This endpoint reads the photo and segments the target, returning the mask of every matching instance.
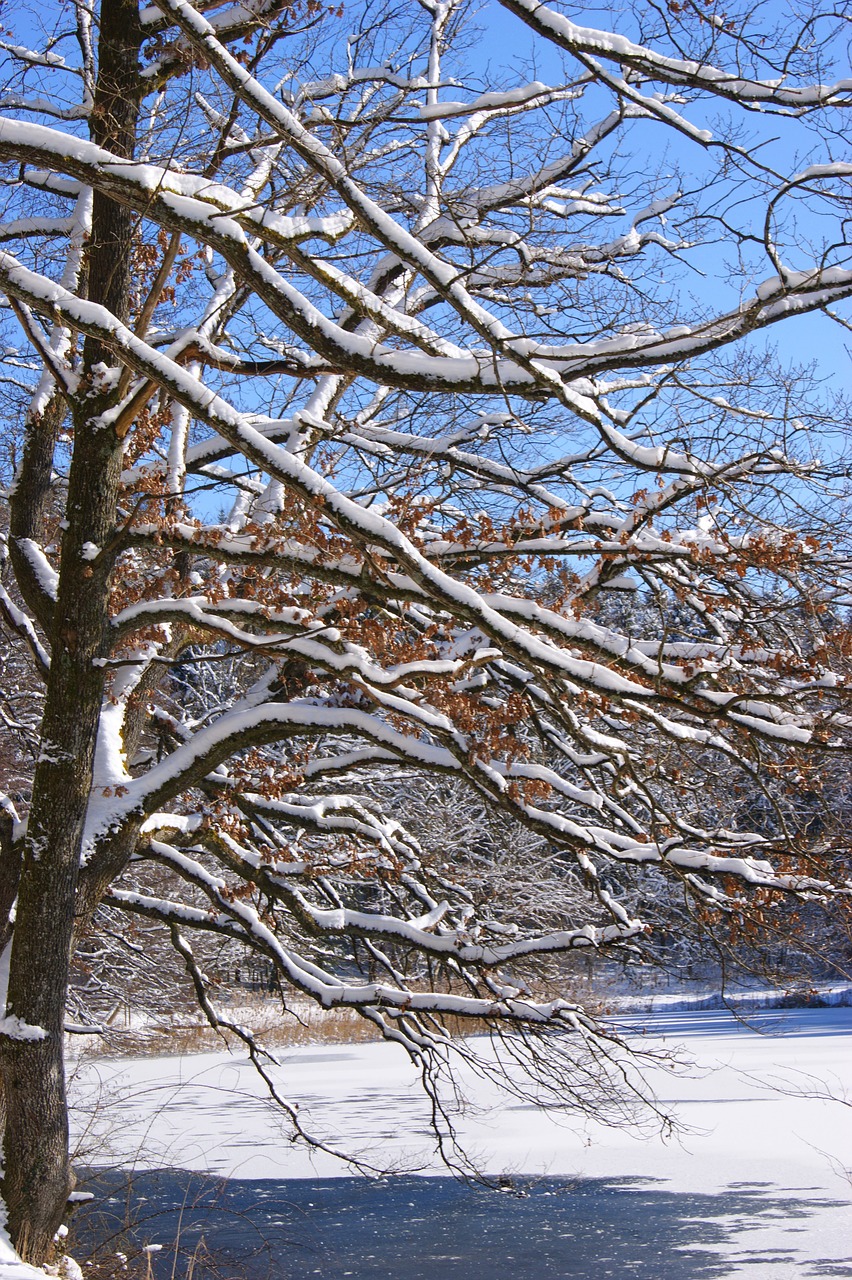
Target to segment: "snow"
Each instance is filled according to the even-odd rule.
[[[467,115],[483,112],[498,111],[508,107],[526,105],[538,99],[548,101],[572,94],[574,90],[561,90],[537,81],[533,81],[528,84],[503,92],[487,92],[468,102],[452,100],[440,101],[419,107],[422,120],[432,120],[459,115]]]
[[[19,538],[18,547],[29,562],[35,576],[46,595],[55,601],[57,595],[59,579],[58,574],[48,560],[39,544],[28,538]]]
[[[656,1066],[649,1076],[666,1111],[674,1108],[683,1129],[673,1141],[577,1121],[499,1096],[493,1087],[463,1075],[475,1105],[457,1119],[464,1145],[486,1172],[560,1177],[649,1179],[652,1191],[718,1195],[749,1182],[776,1199],[807,1206],[806,1233],[781,1214],[743,1223],[729,1246],[749,1260],[743,1273],[732,1263],[731,1276],[747,1274],[750,1280],[790,1280],[801,1275],[846,1274],[835,1267],[849,1256],[848,1227],[852,1191],[846,1166],[852,1138],[852,1107],[835,1099],[805,1095],[830,1092],[840,1097],[848,1071],[852,1008],[758,1012],[753,1029],[720,1010],[643,1016],[650,1047],[681,1045],[692,1066],[674,1076]],[[332,1157],[284,1141],[281,1120],[245,1057],[218,1053],[163,1059],[138,1059],[84,1064],[78,1071],[79,1089],[108,1099],[106,1123],[120,1144],[96,1162],[149,1168],[172,1166],[243,1179],[341,1177],[351,1172]],[[428,1104],[417,1088],[417,1073],[401,1050],[384,1044],[333,1045],[290,1048],[270,1074],[291,1102],[298,1105],[302,1125],[381,1165],[438,1175],[444,1171],[427,1136]],[[779,1246],[793,1261],[761,1260],[761,1254]],[[819,1259],[826,1272],[809,1269]]]
[[[52,191],[58,194],[66,196],[78,196],[82,190],[82,185],[79,181],[58,175],[49,170],[32,168],[26,170],[24,179],[28,185]]]
[[[570,52],[600,57],[642,70],[645,74],[664,83],[688,85],[742,101],[802,108],[832,101],[849,93],[850,80],[842,80],[832,85],[817,84],[798,86],[786,84],[784,80],[763,80],[739,78],[710,64],[665,56],[652,49],[635,43],[623,35],[580,26],[537,0],[500,0],[503,5]]]
[[[14,1040],[25,1041],[38,1041],[46,1039],[48,1033],[41,1027],[30,1024],[15,1015],[6,1015],[0,1019],[0,1036],[4,1036]]]
[[[44,1280],[46,1273],[20,1260],[14,1250],[7,1234],[5,1227],[0,1227],[0,1280]]]
[[[49,655],[41,643],[34,625],[30,618],[15,604],[4,587],[0,583],[0,615],[4,616],[9,625],[24,637],[42,671],[47,671],[50,664]]]

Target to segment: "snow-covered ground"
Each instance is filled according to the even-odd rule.
[[[643,1138],[590,1123],[578,1125],[499,1095],[490,1085],[469,1085],[476,1104],[458,1122],[465,1146],[486,1172],[591,1179],[649,1178],[648,1188],[663,1195],[716,1196],[721,1219],[726,1196],[744,1193],[772,1202],[773,1210],[727,1217],[723,1238],[710,1246],[726,1263],[722,1274],[759,1280],[852,1275],[852,1034],[852,1008],[762,1011],[748,1028],[722,1010],[661,1013],[642,1017],[652,1042],[681,1043],[694,1065],[687,1074],[651,1073],[659,1099],[677,1111],[683,1130],[676,1139]],[[108,1104],[94,1123],[100,1133],[86,1163],[191,1169],[243,1180],[340,1177],[351,1172],[336,1161],[283,1140],[288,1127],[276,1114],[250,1064],[238,1055],[208,1054],[182,1058],[105,1061],[80,1067],[76,1089],[84,1099],[101,1091]],[[287,1051],[274,1077],[287,1097],[298,1104],[303,1122],[385,1167],[436,1174],[443,1172],[428,1136],[428,1108],[418,1089],[416,1074],[397,1047],[380,1044],[308,1046]],[[702,1200],[704,1221],[712,1219],[712,1201]]]

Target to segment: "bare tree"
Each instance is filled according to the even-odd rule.
[[[615,1038],[571,999],[536,1000],[519,975],[532,956],[633,947],[647,927],[621,900],[613,867],[647,867],[676,882],[702,919],[770,919],[786,898],[836,896],[843,879],[798,836],[775,793],[806,770],[808,754],[845,748],[848,632],[829,609],[849,578],[828,473],[810,443],[821,412],[797,401],[794,379],[773,377],[755,335],[816,310],[842,316],[852,288],[847,235],[850,165],[835,158],[852,91],[831,69],[842,37],[832,11],[788,15],[670,3],[619,14],[618,34],[587,28],[537,0],[500,0],[547,82],[515,70],[492,71],[461,0],[388,7],[363,0],[339,12],[282,0],[47,3],[3,43],[7,69],[0,137],[5,173],[0,285],[7,301],[2,390],[19,424],[4,536],[3,626],[42,688],[38,764],[2,829],[3,903],[17,895],[0,1057],[6,1102],[4,1193],[16,1246],[38,1261],[50,1244],[70,1187],[61,1041],[71,948],[101,904],[163,923],[212,1023],[219,1019],[187,936],[211,930],[269,959],[285,987],[360,1012],[419,1061],[433,1090],[452,1048],[446,1017],[504,1030],[535,1079],[579,1105],[613,1108]],[[549,912],[474,892],[452,861],[422,847],[405,823],[405,794],[430,774],[466,789],[483,807],[528,830],[570,889]],[[739,775],[776,806],[776,828],[753,831],[696,792],[695,764]],[[194,697],[192,684],[218,663],[232,672],[223,697]],[[644,604],[607,620],[604,602],[628,591]],[[344,946],[369,963],[354,971]]]

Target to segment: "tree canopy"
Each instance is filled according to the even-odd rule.
[[[419,1061],[433,1091],[454,1047],[447,1018],[503,1031],[535,1080],[575,1105],[609,1106],[619,1044],[570,994],[546,999],[530,985],[534,957],[642,949],[653,920],[622,887],[647,877],[646,902],[670,891],[709,930],[782,919],[793,901],[833,901],[848,891],[842,842],[815,839],[798,800],[818,794],[848,747],[848,567],[841,446],[845,409],[789,357],[809,313],[849,324],[851,164],[840,158],[852,93],[843,65],[843,20],[831,11],[673,2],[613,10],[613,30],[587,26],[582,6],[503,0],[479,10],[463,0],[199,3],[78,0],[17,9],[2,45],[0,279],[7,459],[0,594],[6,668],[2,908],[10,986],[0,1056],[6,1096],[5,1193],[17,1246],[43,1257],[70,1186],[61,1052],[70,952],[101,909],[162,922],[212,1022],[224,1021],[189,943],[194,932],[225,937],[272,962],[286,992],[357,1010]],[[438,793],[533,842],[516,875],[482,876],[460,843],[424,842],[418,814]]]

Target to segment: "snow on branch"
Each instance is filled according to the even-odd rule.
[[[623,35],[580,26],[537,0],[500,0],[501,4],[520,18],[534,30],[570,53],[593,56],[631,69],[654,81],[702,90],[741,104],[758,104],[765,109],[771,107],[803,110],[848,103],[852,88],[852,79],[843,79],[830,85],[819,84],[799,86],[785,84],[785,77],[769,80],[756,80],[697,61],[670,57],[632,41]]]

